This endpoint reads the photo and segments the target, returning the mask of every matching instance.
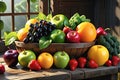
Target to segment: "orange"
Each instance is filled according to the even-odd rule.
[[[93,60],[100,66],[104,65],[105,63],[109,58],[109,52],[107,48],[101,45],[95,45],[91,47],[88,51],[88,56],[87,54],[88,58],[88,59],[92,59]]]
[[[25,27],[28,31],[30,27],[30,24],[34,24],[39,21],[36,19],[30,19],[26,22]]]
[[[81,39],[81,42],[91,42],[95,40],[96,38],[97,33],[96,30],[95,26],[90,22],[84,22],[80,23],[76,28],[76,30],[79,34]]]
[[[50,69],[53,64],[53,57],[50,53],[46,52],[42,52],[38,57],[37,61],[39,62],[40,66],[44,69]]]
[[[19,41],[23,41],[25,37],[26,37],[28,32],[25,28],[21,28],[17,33],[17,36]]]

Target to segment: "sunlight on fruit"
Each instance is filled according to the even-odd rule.
[[[91,42],[95,40],[96,39],[96,35],[97,35],[95,26],[91,23],[89,22],[83,22],[79,24],[76,29],[79,34],[81,38],[81,42]]]
[[[28,31],[30,27],[30,24],[34,24],[39,21],[36,19],[30,19],[26,22],[25,27]]]
[[[25,37],[26,37],[28,32],[25,28],[22,28],[18,31],[17,36],[20,41],[23,41]]]

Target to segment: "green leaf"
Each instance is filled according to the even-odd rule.
[[[45,20],[50,22],[52,18],[52,14],[48,14],[46,18],[47,19]]]
[[[11,44],[16,40],[17,40],[17,33],[15,32],[9,32],[11,33],[6,34],[8,33],[4,33],[5,41],[5,45],[7,46]]]
[[[39,46],[40,50],[43,49],[47,48],[52,42],[52,39],[49,38],[49,36],[44,36],[40,38],[39,42]]]
[[[41,12],[39,12],[38,17],[39,20],[46,20],[46,15]]]

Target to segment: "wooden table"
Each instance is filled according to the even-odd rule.
[[[67,69],[51,69],[47,70],[33,71],[28,70],[24,69],[22,69],[22,67],[18,64],[16,68],[9,68],[4,62],[3,58],[1,56],[0,58],[0,63],[4,64],[5,66],[6,72],[4,74],[0,74],[0,80],[19,80],[23,79],[28,80],[26,79],[33,80],[39,80],[37,79],[44,80],[57,80],[55,79],[60,80],[117,80],[118,76],[117,77],[118,70],[118,66],[105,67],[105,66],[97,68],[98,69],[83,68],[84,69],[78,68],[74,71],[71,71]]]

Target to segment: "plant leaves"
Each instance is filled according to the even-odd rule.
[[[49,36],[44,36],[40,38],[39,42],[39,46],[40,50],[43,49],[47,48],[52,42],[52,39],[49,38]]]
[[[46,20],[46,15],[44,13],[40,12],[39,11],[38,18],[40,20]]]
[[[17,40],[17,33],[15,32],[9,32],[11,33],[6,34],[8,33],[4,33],[5,41],[5,45],[7,46],[11,44],[16,40]]]
[[[45,20],[50,22],[52,18],[52,14],[48,14],[46,18],[47,19]]]

